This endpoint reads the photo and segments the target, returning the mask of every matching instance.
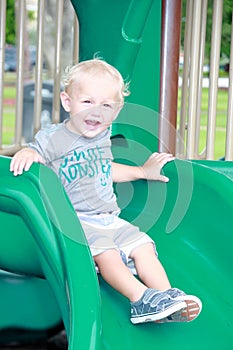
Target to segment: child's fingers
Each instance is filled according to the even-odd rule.
[[[21,159],[20,160],[16,160],[14,164],[13,171],[13,172],[15,176],[20,175],[22,174],[26,164],[26,161]]]
[[[28,171],[33,163],[35,162],[42,163],[44,164],[45,162],[41,155],[34,151],[26,149],[20,151],[14,156],[13,157],[10,164],[10,171],[12,171],[15,176],[20,175],[24,172],[22,171]]]
[[[158,181],[164,182],[168,183],[166,182],[169,182],[169,178],[163,175],[159,175],[161,176],[158,176]]]
[[[157,163],[161,168],[168,162],[172,161],[176,158],[171,154],[165,153],[158,153],[156,152],[152,154],[149,159],[153,162],[153,161]]]

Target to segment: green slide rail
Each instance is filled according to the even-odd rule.
[[[39,168],[35,166],[30,172],[15,178],[9,174],[9,158],[1,158],[0,171],[1,175],[0,188],[0,214],[2,226],[2,231],[0,241],[1,250],[0,257],[0,265],[2,270],[36,277],[45,278],[53,292],[53,296],[56,300],[69,339],[71,349],[100,349],[98,342],[100,338],[96,333],[100,333],[100,306],[99,289],[96,275],[91,256],[75,212],[67,199],[63,189],[55,174],[45,167]],[[47,309],[48,315],[54,307],[52,300],[52,306]],[[16,325],[12,314],[12,327]],[[30,297],[27,306],[30,311]],[[25,328],[23,320],[20,329]]]

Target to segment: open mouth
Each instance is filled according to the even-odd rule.
[[[86,120],[85,122],[88,127],[88,128],[93,130],[97,128],[101,125],[101,122],[97,120]]]

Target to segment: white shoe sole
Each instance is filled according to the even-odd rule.
[[[202,309],[202,304],[200,300],[200,299],[195,296],[189,295],[182,295],[184,296],[179,296],[173,299],[176,300],[184,301],[186,304],[185,308],[183,310],[179,310],[171,315],[167,316],[163,319],[157,321],[157,323],[174,322],[190,322],[197,318],[200,313]]]
[[[187,308],[187,304],[186,301],[181,300],[180,302],[174,305],[167,309],[162,312],[154,314],[147,314],[136,317],[133,317],[130,319],[133,324],[143,323],[148,322],[154,322],[165,318],[177,312],[181,312]]]

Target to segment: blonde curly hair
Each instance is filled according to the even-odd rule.
[[[117,102],[123,103],[124,97],[130,95],[129,87],[129,83],[125,83],[123,78],[119,71],[114,67],[103,60],[99,58],[94,58],[90,60],[83,61],[73,66],[67,68],[64,75],[63,79],[64,89],[69,96],[72,92],[73,84],[81,84],[84,79],[88,76],[93,76],[98,74],[102,74],[107,76],[113,79],[119,86],[119,101]]]

